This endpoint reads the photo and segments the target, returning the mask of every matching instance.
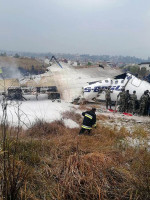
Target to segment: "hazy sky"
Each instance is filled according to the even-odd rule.
[[[101,54],[120,55],[125,55],[135,56],[143,58],[150,56],[150,0],[0,0],[0,49],[9,50],[39,52],[76,53],[85,54],[85,53],[101,55]]]

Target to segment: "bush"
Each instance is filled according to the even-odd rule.
[[[46,122],[41,120],[38,120],[27,132],[30,136],[35,137],[43,137],[51,135],[63,134],[66,128],[63,123],[62,121],[56,121],[49,123]]]

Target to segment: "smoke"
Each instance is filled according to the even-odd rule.
[[[52,73],[54,78],[55,84],[59,90],[59,91],[61,94],[61,98],[69,102],[81,95],[82,91],[82,86],[84,86],[90,78],[90,75],[87,75],[83,74],[79,71],[66,64],[62,63],[61,64],[63,67],[63,69],[59,68],[58,65],[55,64],[53,65],[49,68]]]
[[[18,79],[22,78],[22,75],[19,70],[16,64],[14,63],[6,62],[2,62],[4,63],[0,63],[0,67],[2,70],[2,74],[1,78],[3,77],[5,79],[11,79],[13,78]]]

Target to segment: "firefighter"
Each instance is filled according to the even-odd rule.
[[[83,123],[81,127],[81,129],[79,133],[79,135],[84,134],[82,133],[87,132],[89,135],[92,129],[92,127],[96,127],[96,116],[95,111],[96,113],[96,108],[93,108],[89,111],[83,112],[82,115],[84,116]]]

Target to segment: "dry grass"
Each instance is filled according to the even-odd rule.
[[[66,111],[68,112],[64,112],[62,115],[63,119],[71,119],[76,122],[78,123],[82,121],[83,120],[81,115],[73,111],[72,112],[70,111]]]
[[[62,121],[55,121],[51,123],[48,123],[41,120],[39,120],[34,124],[33,124],[29,130],[28,129],[27,134],[29,134],[29,136],[36,137],[43,137],[48,136],[54,134],[54,135],[61,134],[65,132],[66,128],[63,123]]]
[[[147,150],[128,147],[124,148],[121,144],[120,141],[124,140],[129,134],[124,127],[119,132],[119,130],[106,127],[98,124],[97,128],[92,130],[92,135],[88,136],[84,135],[78,136],[79,129],[70,129],[65,127],[62,121],[56,121],[52,123],[48,123],[39,121],[23,134],[21,138],[15,144],[13,141],[13,136],[12,134],[10,149],[10,155],[14,155],[16,144],[17,146],[17,151],[15,155],[16,163],[21,163],[23,171],[28,172],[25,176],[16,199],[21,199],[40,200],[44,199],[49,200],[100,200],[108,200],[112,199],[119,200],[124,200],[128,199],[133,200],[146,200],[150,199],[150,154]],[[80,115],[76,115],[66,112],[64,114],[64,118],[71,117],[75,121],[80,119]],[[144,136],[144,130],[142,130],[142,136]],[[22,180],[21,175],[20,178]]]
[[[48,66],[44,63],[42,61],[30,58],[16,58],[8,56],[4,57],[5,56],[0,56],[0,66],[3,67],[14,66],[21,67],[25,69],[30,70],[32,69],[32,65],[33,65],[35,69],[40,69],[44,67],[46,67]]]
[[[97,115],[96,119],[97,117],[97,120],[101,120],[104,121],[109,119],[109,117],[104,115]]]
[[[135,126],[132,134],[134,138],[147,138],[149,134],[147,130],[146,132],[143,127],[137,126]]]

